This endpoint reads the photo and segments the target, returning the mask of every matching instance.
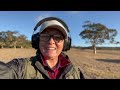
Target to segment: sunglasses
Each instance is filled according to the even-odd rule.
[[[43,41],[47,42],[48,41],[49,41],[52,37],[54,41],[58,43],[64,40],[64,37],[61,35],[54,35],[44,34],[40,34],[40,40]]]

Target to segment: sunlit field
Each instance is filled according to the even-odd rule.
[[[118,50],[97,50],[97,54],[95,55],[92,50],[84,49],[85,50],[76,49],[72,48],[72,49],[66,52],[65,52],[68,56],[69,54],[70,59],[73,63],[74,65],[82,67],[81,68],[81,69],[85,75],[87,77],[85,78],[92,79],[120,79],[120,51]],[[24,58],[34,56],[36,52],[34,49],[0,49],[0,61],[7,62],[13,59],[14,58]]]
[[[34,56],[36,52],[34,49],[0,49],[0,60],[6,62],[7,62],[15,58],[24,58]]]

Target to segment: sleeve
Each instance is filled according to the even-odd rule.
[[[85,70],[83,70],[81,66],[78,66],[78,69],[80,73],[80,78],[83,79],[90,79],[90,77],[86,74]]]
[[[78,68],[80,76],[80,79],[85,79],[85,75],[83,73],[80,69],[81,68]]]
[[[9,79],[9,69],[5,63],[0,61],[0,79]]]
[[[25,70],[25,62],[26,62],[24,58],[19,58],[21,59],[14,59],[7,63],[6,63],[9,69],[9,78],[12,79],[23,79],[24,78]]]

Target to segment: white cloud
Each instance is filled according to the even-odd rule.
[[[80,13],[80,11],[67,11],[67,13],[76,14]]]
[[[41,14],[43,15],[39,15],[35,20],[37,22],[47,17],[50,17],[50,14]]]
[[[45,14],[41,14],[35,18],[35,22],[37,23],[41,20],[47,17],[50,17],[52,15],[49,13],[43,13]],[[39,31],[39,29],[37,29],[34,33],[40,32]]]

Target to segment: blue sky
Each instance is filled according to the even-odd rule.
[[[106,25],[108,28],[115,29],[118,31],[116,38],[117,41],[120,41],[120,11],[0,11],[0,31],[5,31],[9,30],[13,31],[17,31],[21,34],[22,34],[26,35],[28,40],[31,40],[31,37],[33,33],[33,30],[38,21],[46,17],[53,16],[58,17],[65,21],[68,26],[69,27],[72,40],[72,45],[79,46],[88,46],[91,45],[87,43],[86,45],[85,40],[81,39],[79,35],[79,33],[83,30],[82,26],[86,20],[87,22],[88,20],[92,22],[99,23]],[[116,46],[120,47],[120,44],[116,45],[112,44],[105,43],[107,44],[103,44],[102,46]],[[39,31],[39,28],[36,30]]]

